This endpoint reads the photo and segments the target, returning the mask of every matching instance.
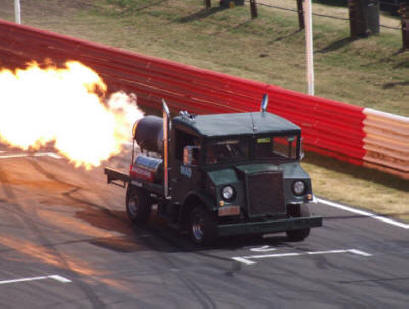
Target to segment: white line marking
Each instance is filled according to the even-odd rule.
[[[243,257],[233,257],[232,259],[234,260],[245,264],[248,265],[256,264],[256,262],[251,261]]]
[[[330,254],[345,253],[352,252],[349,250],[331,250],[327,251],[323,251],[309,252],[305,252],[305,255],[313,255]],[[302,255],[304,255],[303,252]]]
[[[49,152],[45,153],[35,153],[34,156],[39,157],[44,156],[48,156],[56,159],[60,159],[63,158],[59,155],[55,153]]]
[[[301,253],[282,253],[280,254],[275,254],[259,255],[255,255],[243,257],[246,258],[258,259],[267,258],[286,257],[292,256],[296,256],[305,255]]]
[[[49,276],[45,276],[26,278],[16,279],[12,280],[8,280],[0,281],[0,285],[5,284],[16,283],[33,281],[49,279],[52,279],[63,283],[67,283],[72,282],[72,281],[64,277],[57,275],[51,275]]]
[[[3,284],[17,283],[22,282],[32,281],[48,279],[48,277],[47,276],[43,276],[41,277],[24,278],[20,279],[8,280],[0,281],[0,285]]]
[[[255,255],[239,257],[232,257],[233,260],[243,263],[247,265],[252,265],[257,263],[251,260],[252,259],[258,259],[271,258],[286,257],[301,256],[314,255],[333,254],[346,253],[350,253],[367,257],[372,256],[372,254],[360,250],[354,249],[343,249],[341,250],[333,250],[321,251],[317,251],[294,253],[269,254],[263,255]]]
[[[66,278],[59,275],[50,275],[52,276],[47,276],[50,278],[63,283],[68,283],[72,282],[72,281]]]
[[[373,218],[374,219],[392,225],[405,229],[409,229],[409,224],[405,224],[394,220],[389,218],[384,217],[376,214],[361,210],[350,207],[337,203],[317,198],[318,202],[326,205],[329,206],[345,210],[354,213]]]
[[[278,249],[270,247],[269,245],[265,245],[265,246],[248,249],[251,251],[256,252],[266,252],[275,251]]]
[[[24,154],[15,154],[11,155],[1,155],[0,158],[1,159],[16,158],[27,157],[30,155]]]
[[[57,154],[51,152],[48,152],[44,153],[36,153],[30,154],[24,153],[18,154],[4,155],[0,155],[0,159],[18,158],[33,157],[42,157],[46,156],[51,157],[55,159],[61,159],[62,157]]]
[[[368,257],[373,255],[366,252],[360,250],[354,249],[350,249],[349,252],[352,253],[359,255],[365,256]]]

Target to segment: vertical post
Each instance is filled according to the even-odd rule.
[[[206,8],[206,9],[210,9],[211,7],[211,0],[204,0]]]
[[[407,3],[401,3],[400,6],[399,12],[401,15],[402,40],[402,49],[405,50],[405,49],[409,49],[409,4]]]
[[[367,12],[367,13],[363,15],[366,15],[367,27],[368,31],[370,35],[374,35],[379,34],[380,30],[379,13],[380,3],[379,5],[379,0],[367,0],[363,2],[365,3],[363,4],[367,7],[363,10]]]
[[[251,18],[253,19],[258,17],[257,7],[256,0],[250,0],[250,6],[251,14]]]
[[[356,23],[358,6],[357,0],[348,0],[349,17],[350,23],[350,37],[354,38],[357,37],[357,31],[358,33],[357,26],[357,21]]]
[[[305,28],[304,21],[303,4],[302,5],[303,0],[297,0],[297,8],[298,14],[299,26],[299,30],[301,30]]]
[[[20,9],[20,0],[16,0],[14,1],[15,17],[15,21],[17,24],[21,24]]]
[[[364,0],[348,0],[349,15],[350,23],[350,36],[353,38],[362,37],[366,37],[368,34],[367,24],[367,19],[366,14],[367,10],[364,11]]]
[[[307,73],[308,95],[315,95],[314,78],[314,74],[313,51],[313,44],[312,21],[312,11],[311,0],[303,0],[303,6],[305,14],[304,15],[305,30],[306,44],[306,55],[307,69]]]
[[[164,197],[168,199],[169,188],[168,171],[169,173],[168,166],[168,142],[169,138],[168,136],[169,132],[169,128],[170,114],[168,107],[164,99],[162,99],[163,113],[163,153],[164,175]]]

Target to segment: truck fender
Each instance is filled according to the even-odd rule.
[[[189,214],[191,210],[194,206],[198,204],[202,204],[208,211],[213,211],[217,209],[217,206],[215,201],[210,197],[206,194],[198,191],[190,191],[186,196],[181,207],[180,216],[180,222],[184,224],[184,223],[188,222]]]

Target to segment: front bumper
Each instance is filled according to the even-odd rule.
[[[313,217],[309,217],[291,218],[272,220],[265,221],[259,222],[246,222],[242,223],[228,224],[218,225],[217,229],[218,231],[218,236],[242,235],[243,234],[265,234],[270,233],[283,232],[293,230],[304,229],[322,226],[322,217],[315,216]]]

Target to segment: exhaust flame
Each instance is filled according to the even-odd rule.
[[[119,92],[112,94],[108,100],[104,99],[107,87],[97,73],[79,62],[71,61],[65,63],[65,68],[57,68],[51,65],[44,69],[35,62],[29,63],[28,68],[23,70],[19,69],[14,72],[7,70],[0,70],[0,142],[26,150],[36,150],[52,142],[59,153],[74,163],[76,167],[83,166],[87,169],[98,166],[105,160],[121,151],[124,143],[130,140],[132,124],[144,115],[136,106],[136,96]]]

